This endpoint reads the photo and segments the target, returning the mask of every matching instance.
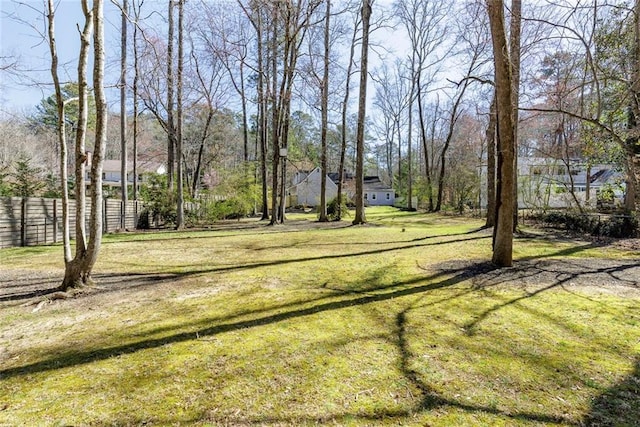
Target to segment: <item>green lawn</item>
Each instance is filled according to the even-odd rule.
[[[482,221],[377,208],[367,211],[368,226],[313,225],[314,215],[290,215],[288,225],[271,227],[250,220],[222,225],[206,231],[106,235],[96,272],[99,288],[73,299],[57,300],[36,309],[18,298],[0,300],[0,425],[413,425],[418,426],[537,425],[640,425],[640,276],[635,282],[626,276],[640,254],[584,241],[552,239],[532,229],[514,242],[516,268],[499,271],[491,269],[491,233],[480,229]],[[32,275],[34,283],[62,275],[60,246],[0,250],[0,264],[5,271]],[[588,283],[595,271],[611,279],[606,284]]]

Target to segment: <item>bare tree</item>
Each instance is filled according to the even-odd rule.
[[[358,104],[358,116],[356,142],[356,190],[355,199],[356,210],[353,222],[354,225],[366,223],[364,200],[364,158],[366,106],[366,100],[368,73],[368,62],[370,27],[370,22],[372,11],[373,0],[363,0],[361,12],[362,16],[362,37],[360,67],[360,82]]]
[[[497,122],[496,99],[495,90],[493,90],[492,98],[489,110],[489,117],[485,134],[487,147],[487,213],[485,227],[493,227],[495,223],[496,191],[496,133]]]
[[[437,195],[435,211],[440,211],[442,206],[445,180],[447,156],[458,120],[463,112],[463,102],[466,94],[471,84],[477,81],[485,63],[488,62],[487,53],[490,44],[488,36],[485,31],[485,27],[482,23],[481,11],[476,6],[466,12],[466,19],[461,20],[456,44],[461,51],[462,57],[461,62],[467,66],[460,82],[455,82],[455,93],[451,99],[451,106],[448,116],[448,128],[440,153],[439,165],[440,169],[437,176]]]
[[[257,86],[256,90],[257,94],[257,147],[259,147],[260,169],[260,176],[262,195],[262,210],[261,220],[269,220],[268,193],[267,159],[268,153],[268,92],[270,83],[268,79],[268,71],[270,66],[267,49],[268,45],[268,33],[265,27],[265,23],[269,19],[265,15],[266,13],[265,8],[260,7],[260,4],[254,0],[251,1],[246,5],[239,0],[238,3],[245,15],[250,22],[256,34],[256,60]]]
[[[176,141],[176,129],[174,117],[174,69],[173,60],[174,38],[174,0],[168,0],[168,25],[166,59],[166,124],[165,128],[167,132],[167,169],[168,187],[171,191],[174,186],[175,151]]]
[[[446,20],[453,5],[451,2],[438,2],[423,0],[400,0],[393,5],[395,13],[407,32],[411,45],[411,62],[412,74],[411,79],[414,86],[410,109],[417,108],[419,132],[421,141],[425,166],[425,173],[428,207],[431,212],[434,208],[433,191],[432,186],[434,165],[430,158],[428,143],[428,124],[426,116],[427,93],[431,88],[439,67],[448,50],[444,46],[448,34]]]
[[[632,79],[629,88],[631,103],[631,108],[634,118],[628,121],[631,135],[627,138],[626,143],[627,160],[629,172],[629,176],[633,189],[636,193],[631,207],[635,212],[640,212],[640,199],[637,194],[640,189],[640,123],[637,121],[640,120],[640,0],[635,0],[633,10],[633,39],[632,62]]]
[[[76,154],[75,165],[76,187],[76,248],[75,255],[72,259],[67,231],[65,239],[65,276],[59,290],[65,291],[73,287],[81,287],[92,282],[91,273],[98,256],[102,239],[102,168],[106,139],[106,127],[107,107],[104,89],[104,72],[105,56],[104,47],[103,0],[95,0],[92,9],[88,8],[87,0],[82,0],[81,4],[85,19],[85,24],[81,33],[81,40],[78,64],[78,79],[79,93],[78,106],[79,116],[76,135]],[[89,159],[84,151],[87,126],[87,79],[86,74],[92,30],[93,30],[94,63],[93,68],[93,88],[96,105],[96,115],[94,151],[91,157],[90,187],[91,193],[91,210],[89,220],[89,239],[86,239],[84,226],[85,194],[85,164]],[[58,133],[62,151],[66,152],[66,142],[64,136],[64,104],[62,100],[57,72],[58,61],[54,27],[55,11],[53,0],[48,0],[48,9],[49,43],[52,61],[52,75],[56,89],[56,97],[58,109]],[[66,168],[66,164],[61,162],[61,170]],[[68,217],[64,222],[68,227]],[[66,187],[66,180],[61,184]],[[62,170],[62,176],[67,177]]]
[[[69,222],[69,195],[68,188],[66,184],[68,180],[67,163],[67,149],[66,130],[65,107],[58,71],[58,62],[59,64],[55,34],[55,9],[53,0],[48,0],[47,7],[48,39],[51,58],[51,72],[55,90],[55,96],[58,115],[58,119],[56,127],[60,150],[60,174],[62,193],[62,207],[63,245],[65,266],[71,262],[72,258],[70,241]],[[88,32],[92,30],[90,26],[83,31],[83,37],[88,37]],[[77,233],[81,226],[76,228]]]
[[[183,170],[183,105],[184,97],[183,93],[184,83],[184,6],[185,0],[178,0],[178,47],[177,70],[177,95],[176,93],[177,109],[176,140],[177,178],[177,205],[176,228],[181,229],[185,227],[184,218],[184,192],[183,179],[184,175]],[[173,43],[170,39],[168,43]]]
[[[493,45],[495,74],[497,115],[498,119],[497,181],[496,204],[496,224],[494,228],[493,249],[493,263],[499,266],[504,267],[512,265],[513,230],[513,213],[515,204],[513,199],[514,156],[514,109],[512,93],[513,87],[511,66],[505,28],[503,0],[487,0],[487,6]]]
[[[338,169],[337,200],[336,204],[338,211],[336,219],[340,220],[342,218],[343,184],[345,180],[345,163],[347,143],[347,117],[351,87],[351,79],[353,72],[354,60],[357,38],[362,16],[360,13],[353,13],[354,19],[351,40],[349,46],[349,53],[345,76],[344,96],[341,103],[340,142],[340,157]]]
[[[121,43],[120,94],[120,122],[121,164],[121,228],[126,229],[128,193],[128,178],[127,164],[128,160],[127,133],[127,111],[126,107],[127,95],[127,47],[128,39],[127,35],[128,17],[128,11],[129,9],[128,0],[123,0],[121,14]]]
[[[514,196],[514,220],[513,218],[514,232],[517,227],[518,217],[518,186],[517,182],[518,176],[517,164],[518,124],[520,89],[521,48],[522,4],[521,0],[512,0],[510,10],[511,14],[510,19],[509,48],[512,71],[512,103],[514,107],[513,135],[514,147],[514,182],[513,186]]]

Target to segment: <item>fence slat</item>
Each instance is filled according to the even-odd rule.
[[[8,198],[0,198],[0,248],[56,243],[62,240],[62,201],[58,199],[30,198]],[[104,220],[103,228],[105,233],[118,230],[121,219],[121,200],[105,199],[102,205]],[[132,200],[127,203],[127,210],[126,224],[128,229],[135,229],[141,207],[138,202]],[[75,200],[69,200],[69,232],[72,240],[75,236]],[[91,207],[91,201],[87,199],[85,225],[88,224]]]

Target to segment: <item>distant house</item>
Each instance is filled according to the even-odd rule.
[[[611,165],[602,164],[592,165],[588,172],[586,167],[582,162],[576,161],[569,162],[569,168],[562,162],[556,159],[546,158],[523,158],[518,159],[518,171],[519,205],[528,208],[537,208],[541,207],[560,208],[574,207],[577,199],[582,206],[596,207],[596,203],[602,191],[613,191],[615,197],[620,204],[623,197],[624,185],[620,185],[623,180],[623,175]],[[587,188],[589,193],[587,198]]]
[[[363,185],[364,193],[365,205],[376,206],[393,206],[395,202],[395,190],[384,184],[378,176],[365,176],[364,179],[364,187]]]
[[[311,171],[299,171],[294,174],[292,181],[292,185],[287,191],[289,197],[289,202],[290,206],[316,206],[320,204],[321,188],[321,180],[322,176],[320,168],[317,167]],[[327,177],[326,184],[326,189],[325,193],[327,202],[328,202],[337,196],[337,184],[329,177]]]
[[[122,184],[121,181],[121,160],[104,160],[103,165],[103,170],[102,174],[103,186],[115,188],[120,188]],[[145,176],[151,173],[164,174],[166,173],[166,167],[164,164],[150,161],[141,161],[139,160],[137,165],[138,183],[144,183],[146,179]],[[128,161],[127,170],[127,181],[129,184],[133,184],[133,163]],[[87,178],[90,172],[87,169]]]
[[[307,206],[316,206],[320,203],[321,171],[318,167],[309,172],[305,171],[299,171],[294,174],[292,181],[292,186],[287,190],[290,197],[290,206],[302,205]],[[388,205],[391,206],[395,204],[395,191],[391,188],[383,183],[378,176],[369,176],[364,178],[364,191],[365,205],[374,206]],[[327,178],[326,200],[328,202],[337,196],[337,188],[338,173],[328,173]],[[344,178],[343,192],[348,198],[353,199],[355,195],[355,183],[353,174],[345,173]]]

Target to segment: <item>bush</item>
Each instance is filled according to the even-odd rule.
[[[619,238],[634,237],[639,235],[639,227],[638,218],[632,215],[626,215],[622,216],[612,216],[606,221],[602,223],[599,231],[600,235]]]
[[[542,221],[553,227],[562,228],[569,231],[596,236],[600,236],[622,238],[634,237],[639,235],[639,226],[638,219],[632,215],[621,215],[606,217],[568,212],[563,212],[553,211],[541,216]]]
[[[150,174],[148,184],[142,187],[140,191],[141,198],[144,202],[147,217],[146,221],[139,221],[139,224],[144,225],[148,228],[153,223],[163,223],[166,225],[175,224],[177,215],[177,205],[176,194],[168,189],[167,178],[165,175],[155,174]]]
[[[349,212],[346,197],[342,197],[341,204],[339,207],[337,197],[330,201],[327,205],[327,215],[330,220],[335,221],[339,220],[343,217],[349,217]]]

